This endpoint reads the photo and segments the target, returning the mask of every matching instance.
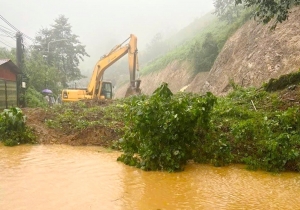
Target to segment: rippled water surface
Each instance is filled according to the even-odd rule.
[[[54,145],[40,146],[20,146],[11,148],[0,146],[0,209],[10,210],[19,209],[27,210],[60,209],[84,210],[89,209],[112,209],[129,210],[136,209],[140,210],[175,209],[280,209],[300,209],[300,173],[284,173],[276,175],[265,172],[246,171],[243,166],[234,166],[218,168],[206,165],[189,164],[184,172],[177,173],[153,172],[145,172],[116,161],[120,153],[108,151],[100,147],[77,147]]]

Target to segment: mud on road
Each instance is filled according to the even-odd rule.
[[[22,108],[23,113],[26,117],[26,124],[33,129],[35,134],[36,134],[38,143],[43,144],[66,144],[74,146],[89,145],[106,146],[106,147],[111,145],[113,140],[119,139],[119,136],[109,128],[102,126],[96,126],[92,128],[88,128],[84,129],[65,132],[64,129],[57,129],[51,128],[46,124],[46,120],[51,118],[51,112],[46,109],[40,108]]]

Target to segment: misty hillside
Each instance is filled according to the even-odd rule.
[[[251,20],[245,21],[250,17],[247,13],[231,25],[227,24],[216,19],[206,27],[199,29],[194,36],[180,46],[174,49],[150,63],[142,69],[142,82],[141,87],[143,93],[150,94],[163,82],[169,83],[169,87],[174,93],[183,90],[190,92],[203,93],[210,91],[217,95],[222,95],[227,93],[230,89],[230,81],[242,86],[253,86],[258,87],[271,78],[278,78],[280,75],[298,71],[300,67],[300,8],[296,7],[292,11],[288,20],[278,25],[275,31],[270,31],[270,25],[263,25]],[[218,51],[215,58],[207,57],[209,55],[215,55],[215,51],[209,51],[205,54],[204,44],[208,39],[210,43],[216,44]],[[116,97],[123,97],[125,89],[123,86],[116,91]]]
[[[152,62],[179,47],[185,44],[183,42],[187,42],[197,36],[198,32],[202,30],[208,26],[217,19],[211,12],[201,17],[196,19],[186,27],[180,30],[175,34],[169,37],[164,37],[163,33],[157,32],[155,36],[149,41],[146,47],[142,48],[138,46],[139,52],[139,61],[140,69],[144,69],[147,65],[151,65]],[[106,71],[104,75],[104,79],[111,81],[118,87],[128,83],[129,81],[128,65],[127,56],[124,57],[111,66],[108,71]],[[139,36],[138,39],[138,45],[139,43]]]

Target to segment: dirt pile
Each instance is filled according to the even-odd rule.
[[[23,108],[22,110],[26,117],[26,123],[29,127],[33,128],[35,133],[37,137],[38,143],[45,144],[66,144],[74,146],[87,145],[107,146],[111,145],[112,141],[118,139],[118,135],[110,129],[103,126],[97,126],[90,128],[79,130],[74,130],[70,131],[67,126],[61,130],[62,129],[53,129],[49,127],[45,123],[47,119],[51,119],[51,111],[40,108]]]
[[[22,108],[23,113],[26,117],[26,123],[29,127],[33,128],[36,135],[37,135],[37,139],[39,143],[53,143],[57,141],[61,136],[63,135],[58,132],[52,129],[49,129],[45,124],[45,120],[48,118],[49,114],[44,109],[40,108]]]

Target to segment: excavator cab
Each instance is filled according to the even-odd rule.
[[[112,93],[112,83],[110,82],[102,82],[101,92],[100,97],[106,99],[112,99],[113,94]]]

